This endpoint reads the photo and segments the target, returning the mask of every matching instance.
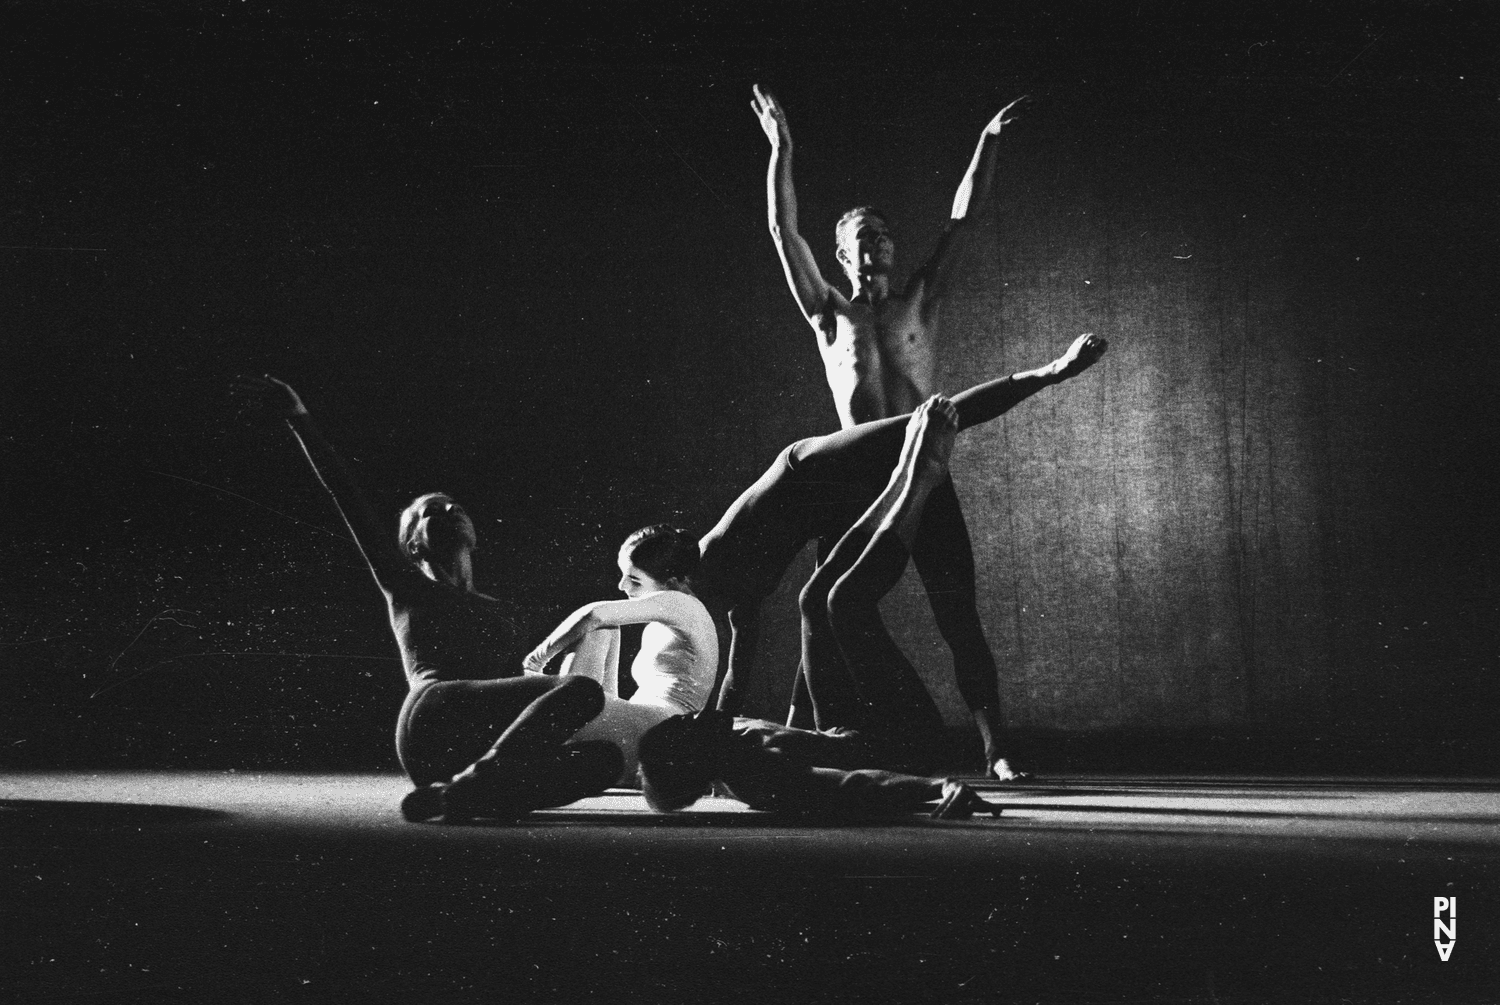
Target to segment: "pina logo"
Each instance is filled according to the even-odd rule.
[[[1434,897],[1434,941],[1441,961],[1448,961],[1456,943],[1456,915],[1457,897]],[[1446,912],[1447,920],[1443,920]]]

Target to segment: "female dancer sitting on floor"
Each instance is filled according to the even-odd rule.
[[[909,417],[896,465],[883,491],[839,540],[804,591],[803,621],[811,615],[807,598],[815,594],[829,635],[829,646],[814,654],[813,696],[821,716],[856,725],[882,739],[863,756],[920,758],[942,720],[918,675],[884,627],[877,604],[903,575],[929,493],[944,481],[959,419],[952,400],[934,395]],[[733,795],[757,809],[844,816],[907,813],[928,802],[938,802],[937,817],[965,817],[980,809],[996,811],[958,781],[873,770],[836,770],[818,757],[865,738],[837,729],[803,738],[801,730],[731,719],[726,713],[716,711],[676,717],[648,733],[640,743],[639,760],[647,800],[660,811],[685,807],[705,793],[712,780],[723,781]],[[891,739],[910,736],[911,743],[893,752]],[[807,740],[822,741],[819,750]]]
[[[478,544],[472,521],[456,502],[441,492],[418,497],[401,515],[396,542],[389,540],[341,458],[321,435],[296,391],[270,377],[241,379],[239,393],[259,411],[284,418],[343,518],[384,596],[410,690],[397,720],[396,749],[403,767],[417,787],[402,805],[408,818],[518,817],[532,809],[566,804],[635,777],[634,746],[642,731],[663,718],[699,709],[711,688],[718,645],[711,620],[686,585],[697,558],[696,544],[683,533],[652,527],[633,535],[621,550],[622,588],[633,600],[588,606],[573,615],[527,659],[532,666],[578,643],[572,662],[590,672],[553,677],[522,672],[509,605],[475,589],[472,558]],[[617,660],[618,625],[650,621],[636,666],[639,701],[623,702],[600,686],[611,645]]]
[[[709,612],[691,589],[691,577],[700,560],[696,539],[684,531],[656,524],[629,535],[619,551],[620,590],[628,599],[587,604],[571,614],[522,661],[527,674],[539,674],[555,656],[563,655],[561,674],[594,679],[605,689],[605,710],[576,734],[574,740],[607,739],[621,747],[624,760],[621,784],[635,784],[636,748],[643,732],[672,715],[701,711],[712,689],[718,661],[717,633]],[[631,668],[637,690],[627,702],[618,697],[620,626],[644,623],[640,648]]]

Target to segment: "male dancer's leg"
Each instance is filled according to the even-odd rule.
[[[977,609],[975,565],[970,538],[951,477],[931,490],[910,555],[922,580],[938,629],[952,652],[955,678],[961,695],[970,709],[999,709],[997,666],[983,631]]]

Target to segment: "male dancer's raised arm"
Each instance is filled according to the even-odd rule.
[[[817,328],[819,317],[823,314],[830,295],[835,292],[822,276],[810,247],[798,230],[798,212],[792,172],[793,144],[785,113],[773,95],[754,84],[752,107],[766,134],[771,147],[767,179],[768,226],[783,264],[788,283],[805,317]]]
[[[949,221],[927,261],[916,273],[908,289],[911,294],[922,298],[924,312],[950,292],[955,274],[977,223],[977,216],[987,203],[996,171],[998,140],[1002,127],[1015,120],[1006,116],[1027,96],[1021,96],[1003,107],[984,127],[970,163],[955,193]]]

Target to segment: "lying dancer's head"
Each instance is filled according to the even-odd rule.
[[[873,206],[859,206],[846,212],[835,227],[837,258],[852,282],[861,277],[867,280],[874,275],[890,273],[893,267],[895,248],[885,212]]]
[[[733,742],[732,734],[733,716],[717,710],[705,710],[697,713],[674,716],[650,728],[641,738],[638,751],[640,769],[639,776],[646,802],[658,812],[669,812],[687,807],[709,791],[714,780],[720,777],[726,765]]]
[[[690,581],[698,566],[699,550],[697,539],[685,531],[658,523],[641,529],[628,536],[619,552],[618,563],[621,573],[618,588],[631,599],[650,593],[668,590],[691,593]]]
[[[415,499],[401,514],[398,532],[398,542],[401,553],[416,565],[428,564],[433,567],[450,568],[459,562],[462,555],[473,552],[477,547],[477,537],[472,521],[462,507],[446,493],[429,493]]]

